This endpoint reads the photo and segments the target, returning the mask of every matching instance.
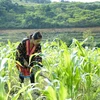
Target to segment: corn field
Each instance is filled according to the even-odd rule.
[[[87,38],[82,42],[77,41],[79,40],[73,39],[72,43],[68,48],[67,46],[64,42],[58,39],[53,40],[55,41],[50,42],[46,42],[41,44],[42,46],[42,53],[41,55],[43,59],[43,67],[35,73],[35,81],[37,81],[33,84],[30,84],[26,78],[26,81],[21,88],[20,83],[18,77],[19,72],[15,66],[15,54],[18,43],[11,43],[9,40],[7,44],[0,43],[0,100],[100,100],[100,48],[98,48],[92,47],[94,48],[84,47],[83,49],[82,45],[86,42]],[[34,95],[34,92],[38,92],[39,95]],[[42,73],[45,77],[41,77],[40,73]],[[34,87],[31,86],[33,85]]]

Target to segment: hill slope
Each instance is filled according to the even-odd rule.
[[[57,28],[80,27],[95,27],[100,26],[100,2],[93,3],[89,3],[71,2],[67,2],[61,3],[63,2],[57,3],[40,4],[32,3],[26,3],[23,5],[22,6],[20,1],[20,5],[17,3],[13,2],[10,0],[3,0],[1,1],[0,2],[0,26],[1,30],[3,27],[4,29],[7,28],[27,28],[33,29],[34,28]]]

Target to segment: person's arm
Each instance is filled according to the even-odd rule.
[[[24,55],[25,47],[25,43],[23,42],[19,44],[17,48],[16,55],[16,61],[19,61],[20,62],[22,66],[28,66],[28,63],[24,58],[25,53]]]
[[[41,54],[42,52],[41,47],[41,46],[40,43],[37,49],[37,53],[40,53],[40,55],[39,55],[35,57],[35,61],[37,61],[39,66],[43,67],[42,62],[42,57],[40,56]]]
[[[39,55],[35,57],[35,61],[41,62],[42,64],[42,57]],[[41,49],[41,45],[39,44],[37,48],[37,52],[36,50],[37,53],[42,53]]]
[[[32,63],[29,65],[32,66],[37,63],[42,67],[42,57],[40,55],[42,54],[38,55],[36,55],[38,56],[34,55],[31,60]],[[39,44],[36,49],[35,52],[36,53],[41,53],[42,52],[41,49],[41,45]]]

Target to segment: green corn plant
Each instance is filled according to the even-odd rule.
[[[75,39],[74,39],[70,47],[66,47],[68,46],[63,42],[59,40],[58,40],[51,42],[47,42],[43,44],[42,45],[43,70],[46,70],[42,73],[47,77],[42,77],[37,74],[41,72],[41,69],[37,72],[35,78],[37,83],[40,83],[36,86],[41,95],[39,96],[34,100],[38,100],[41,99],[45,97],[48,100],[66,100],[70,99],[75,100],[98,100],[100,92],[99,78],[97,79],[99,80],[95,82],[96,78],[97,77],[100,77],[100,49],[93,47],[95,48],[84,47],[83,49],[82,45],[87,41],[87,39],[82,42],[80,42]],[[4,80],[4,79],[7,81],[0,82],[1,91],[0,94],[2,94],[0,98],[0,100],[4,100],[9,99],[17,100],[20,96],[20,93],[23,93],[22,99],[24,100],[29,99],[31,100],[35,98],[34,97],[31,93],[36,90],[33,89],[29,86],[25,86],[22,88],[18,87],[20,86],[20,83],[18,81],[18,72],[16,68],[15,67],[15,50],[18,43],[11,43],[9,40],[8,44],[4,45],[0,47],[0,55],[1,53],[0,60],[0,67],[1,71],[0,76],[1,77],[0,79]],[[7,90],[5,93],[5,86]],[[4,76],[9,77],[6,79],[4,78],[6,77]],[[53,94],[50,93],[53,92]],[[95,90],[96,92],[93,91]]]
[[[58,80],[54,80],[48,83],[48,82],[46,79],[45,82],[46,80],[49,85],[46,86],[44,90],[42,90],[42,92],[44,96],[44,98],[45,96],[47,100],[65,100],[67,97],[67,90],[63,84],[61,82],[60,84]]]
[[[32,97],[31,93],[32,89],[31,91],[26,90],[32,85],[30,84],[25,86],[24,86],[21,88],[19,90],[14,96],[14,97],[11,98],[11,100],[19,100],[17,99],[21,96],[20,95],[22,96],[21,99],[26,100],[28,99],[33,100]],[[18,88],[19,88],[19,87],[18,86]]]
[[[7,76],[5,75],[6,73],[4,69],[5,61],[6,63],[7,59],[2,59],[0,62],[0,100],[6,100],[6,94],[4,86],[5,86],[5,82],[7,81]]]
[[[59,47],[59,45],[53,46],[53,43],[51,47],[51,49],[49,46],[49,50],[51,50],[49,54],[47,55],[48,59],[45,60],[44,64],[49,65],[48,67],[49,71],[53,77],[54,80],[55,78],[64,82],[66,85],[68,89],[68,93],[70,94],[72,99],[78,98],[78,92],[79,94],[78,90],[80,90],[82,84],[83,86],[83,89],[82,87],[83,92],[79,95],[85,94],[85,90],[86,92],[88,89],[88,93],[87,96],[90,97],[90,92],[89,92],[91,85],[88,84],[92,84],[91,81],[92,83],[91,75],[93,75],[93,71],[94,67],[93,68],[92,70],[92,67],[91,61],[93,64],[94,62],[93,60],[95,59],[97,59],[96,55],[92,53],[94,55],[93,59],[90,59],[88,58],[89,54],[87,56],[87,53],[91,53],[90,51],[94,52],[91,50],[86,51],[86,49],[82,47],[82,45],[83,43],[80,43],[76,40],[74,40],[74,41],[71,48],[67,48],[67,47],[63,42],[61,45],[61,42]],[[53,58],[51,58],[52,52],[56,53],[55,54],[55,56],[53,53]],[[55,64],[51,64],[55,61],[56,62],[56,66],[55,68]],[[86,73],[86,77],[82,78]],[[86,84],[83,84],[83,80],[85,83]],[[47,51],[44,52],[48,52],[48,48]],[[92,57],[92,56],[91,54],[90,58]],[[48,62],[50,64],[47,64]],[[97,64],[96,61],[95,63]],[[85,39],[84,43],[85,41],[86,41]],[[56,51],[55,49],[56,47]],[[46,61],[47,63],[45,63]],[[94,64],[93,67],[94,66],[95,66]],[[84,81],[85,79],[86,81]],[[97,69],[97,66],[96,67]]]
[[[0,100],[6,100],[6,94],[4,88],[4,84],[3,81],[2,83],[0,79]],[[0,76],[0,78],[1,78],[1,77]]]

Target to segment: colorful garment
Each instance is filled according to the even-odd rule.
[[[29,64],[29,58],[32,54],[36,53],[40,53],[41,51],[41,45],[39,44],[36,46],[32,45],[34,46],[30,49],[30,40],[29,39],[25,39],[18,45],[16,55],[16,59],[17,63],[16,61],[16,66],[21,73],[25,76],[29,76],[31,73],[30,72],[30,68],[26,68],[28,67],[24,65],[24,58]],[[40,62],[42,62],[42,58],[39,56],[33,56],[31,60],[31,62],[35,61]],[[32,68],[33,64],[33,63],[31,63],[30,65]],[[21,64],[18,63],[19,61],[20,63]]]

